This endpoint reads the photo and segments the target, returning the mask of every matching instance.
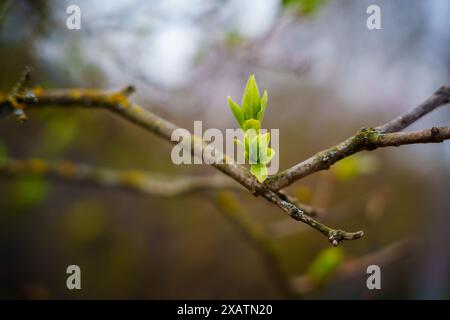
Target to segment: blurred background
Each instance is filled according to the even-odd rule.
[[[320,233],[286,217],[279,209],[245,192],[210,190],[172,198],[146,196],[133,192],[51,181],[41,177],[0,175],[0,297],[38,299],[116,298],[171,299],[286,298],[282,283],[292,285],[300,298],[371,299],[421,299],[450,297],[450,143],[405,146],[361,153],[341,161],[326,172],[315,174],[292,185],[288,190],[300,200],[325,210],[322,219],[332,226],[348,230],[365,230],[364,239],[344,243],[334,250]],[[173,0],[159,1],[115,0],[111,1],[1,0],[0,5],[0,91],[9,92],[26,65],[34,66],[33,83],[43,88],[98,88],[115,90],[133,83],[138,89],[132,100],[190,131],[194,120],[203,120],[203,128],[233,128],[237,126],[225,101],[228,94],[238,102],[249,74],[254,73],[261,89],[267,89],[270,97],[263,127],[280,129],[280,170],[285,169],[322,149],[335,145],[363,127],[380,125],[426,99],[441,85],[450,85],[450,1],[360,0]],[[205,165],[174,165],[170,159],[171,145],[112,114],[99,110],[52,108],[28,112],[29,121],[21,125],[12,117],[0,119],[0,163],[10,158],[21,159],[41,158],[47,161],[67,160],[121,170],[136,170],[169,175],[212,175],[216,172]],[[413,125],[413,129],[450,124],[450,108],[442,107]],[[66,289],[66,268],[73,263],[82,269],[82,291]],[[367,290],[367,263],[381,264],[382,290]],[[368,30],[366,8],[373,3],[380,7],[382,30]],[[81,8],[81,30],[68,30],[66,8],[73,3]],[[234,219],[246,220],[262,235],[256,240],[246,236]]]

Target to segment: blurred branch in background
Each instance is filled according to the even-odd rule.
[[[345,280],[366,273],[367,266],[374,264],[383,266],[409,256],[413,254],[418,242],[413,239],[406,239],[399,241],[359,258],[346,257],[345,252],[339,248],[327,248],[321,251],[312,262],[305,274],[292,278],[287,274],[282,265],[276,247],[276,240],[262,227],[249,218],[232,193],[225,191],[219,191],[215,200],[216,205],[219,210],[251,245],[257,250],[263,259],[274,283],[286,298],[303,297],[322,287],[325,283]]]
[[[245,69],[244,66],[248,65],[271,71],[292,74],[296,76],[301,76],[309,69],[311,62],[305,59],[288,56],[279,57],[269,56],[263,52],[281,35],[289,32],[289,28],[293,26],[301,19],[301,15],[294,14],[282,11],[268,30],[254,39],[243,38],[240,34],[230,31],[225,37],[225,41],[212,44],[212,47],[208,54],[210,61],[204,69],[197,73],[195,79],[203,79],[217,63],[223,63],[223,61],[232,60],[238,67],[238,69]]]
[[[97,167],[85,164],[79,164],[68,161],[62,161],[54,163],[49,163],[41,159],[30,159],[26,160],[18,159],[5,159],[0,164],[0,176],[10,177],[29,176],[43,177],[52,179],[108,188],[115,188],[136,191],[150,196],[171,197],[188,194],[192,192],[217,189],[237,189],[244,190],[240,186],[224,175],[202,176],[172,176],[157,174],[152,175],[145,172],[134,170],[116,170],[105,168]]]
[[[319,152],[313,156],[294,166],[269,178],[268,184],[271,189],[278,190],[286,187],[298,180],[318,171],[325,170],[338,161],[355,153],[365,150],[371,151],[381,147],[396,146],[419,143],[438,143],[450,139],[450,126],[437,128],[435,127],[419,131],[407,132],[396,132],[405,128],[436,108],[450,102],[450,87],[441,87],[428,99],[422,104],[384,125],[374,128],[363,128],[354,135],[343,142],[333,147]]]
[[[253,221],[248,215],[231,192],[222,190],[227,188],[242,191],[241,187],[228,178],[222,175],[216,175],[208,177],[178,177],[158,175],[154,176],[144,172],[127,170],[115,170],[97,167],[65,161],[54,163],[49,163],[39,159],[20,160],[16,159],[0,159],[0,176],[15,178],[22,176],[29,176],[49,178],[53,180],[84,184],[93,186],[136,191],[148,196],[167,197],[173,197],[199,191],[218,190],[212,199],[221,214],[229,220],[236,229],[260,254],[273,282],[285,298],[298,298],[311,293],[329,281],[338,281],[357,276],[365,272],[365,268],[370,264],[384,265],[411,254],[414,242],[410,240],[401,241],[361,258],[351,259],[345,262],[343,251],[324,249],[312,263],[307,274],[291,279],[283,268],[280,255],[277,251],[276,240],[279,236]],[[297,229],[293,232],[299,233],[307,229]]]

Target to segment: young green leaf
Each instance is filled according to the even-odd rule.
[[[228,101],[230,108],[240,127],[243,128],[244,120],[244,116],[242,112],[242,110],[238,104],[233,101],[231,97],[228,97]]]
[[[269,163],[275,154],[274,150],[268,147],[270,138],[269,132],[260,136],[261,123],[267,106],[268,95],[266,90],[261,98],[254,75],[250,75],[243,94],[241,106],[236,103],[228,96],[228,103],[233,114],[240,126],[244,131],[244,140],[240,141],[235,139],[235,143],[240,147],[244,147],[244,153],[245,159],[251,166],[251,172],[261,183],[268,177],[268,170],[265,164]]]
[[[267,167],[263,164],[252,164],[251,167],[250,171],[257,179],[260,183],[263,183],[267,177],[268,176],[268,172]]]
[[[244,132],[246,132],[253,129],[254,133],[258,134],[261,126],[261,122],[257,120],[253,119],[249,119],[251,120],[245,120],[243,128]]]
[[[258,119],[261,123],[262,122],[264,115],[265,109],[266,111],[267,105],[268,95],[266,90],[265,90],[263,95],[261,99],[261,107],[257,115],[257,121]]]
[[[267,132],[261,135],[260,136],[260,145],[264,146],[264,148],[267,148],[268,145],[270,140],[270,134]]]
[[[252,164],[257,164],[258,162],[258,145],[259,137],[260,136],[256,135],[252,138],[249,138],[249,163]]]
[[[271,150],[268,146],[270,138],[269,132],[264,134],[259,136],[258,155],[258,163],[266,164],[270,161],[274,154],[274,151],[268,151]]]
[[[256,119],[259,111],[261,102],[260,103],[260,98],[258,89],[254,75],[251,75],[249,78],[245,88],[242,100],[242,108],[245,119]]]
[[[248,162],[249,156],[249,140],[250,140],[248,135],[244,135],[244,140],[245,154],[245,158]]]
[[[271,161],[275,154],[275,150],[271,148],[267,148],[266,156],[264,158],[260,159],[260,162],[264,164],[268,164]]]

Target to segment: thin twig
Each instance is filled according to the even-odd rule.
[[[433,128],[426,130],[396,134],[392,133],[402,130],[428,113],[441,106],[450,102],[450,87],[443,86],[436,91],[432,96],[423,103],[391,121],[375,128],[363,128],[354,135],[343,142],[333,147],[320,152],[298,164],[269,178],[266,183],[272,190],[279,190],[288,186],[300,179],[318,171],[327,169],[336,162],[350,155],[363,150],[373,150],[380,147],[394,146],[398,146],[406,144],[442,142],[444,140],[450,139],[448,132],[448,127],[438,128]]]
[[[303,222],[319,231],[326,236],[333,245],[338,245],[340,241],[357,239],[363,236],[363,231],[348,232],[331,228],[312,218],[312,213],[306,211],[307,207],[300,208],[291,197],[279,191],[293,182],[314,172],[326,169],[337,161],[352,154],[364,150],[372,150],[380,147],[397,146],[404,144],[440,142],[450,138],[450,127],[434,128],[414,132],[386,133],[381,130],[392,130],[405,127],[436,107],[448,102],[448,88],[443,87],[435,93],[433,97],[417,108],[419,111],[409,111],[404,117],[400,117],[391,124],[387,124],[380,129],[364,128],[348,139],[334,147],[320,152],[314,156],[272,177],[264,184],[259,183],[246,167],[235,163],[228,157],[217,150],[208,154],[220,155],[220,159],[205,159],[215,168],[234,179],[247,189],[271,202],[280,208],[295,220]],[[28,95],[34,99],[21,99],[18,106],[17,94],[8,95],[0,94],[0,115],[8,114],[8,111],[34,107],[54,106],[61,107],[77,107],[100,108],[112,111],[133,123],[173,143],[171,139],[172,132],[179,127],[139,106],[129,101],[127,96],[134,91],[130,86],[117,92],[112,93],[90,89],[49,90],[35,89]],[[203,152],[207,146],[211,151],[210,146],[199,137],[192,136],[188,141],[183,141],[195,157],[205,156]],[[20,92],[26,92],[24,85],[25,81],[19,81]]]
[[[385,133],[401,131],[428,113],[441,106],[446,104],[450,102],[450,87],[443,86],[436,91],[433,95],[420,105],[410,110],[404,114],[399,116],[383,125],[376,127],[375,129],[381,132]]]
[[[313,156],[294,166],[273,176],[269,177],[266,184],[271,190],[279,190],[288,186],[300,179],[318,171],[325,170],[338,161],[351,155],[364,150],[374,150],[382,147],[397,146],[409,144],[424,143],[438,143],[450,139],[450,127],[435,127],[419,131],[387,133],[382,133],[372,128],[363,128],[354,135],[343,142],[335,146],[317,153]]]

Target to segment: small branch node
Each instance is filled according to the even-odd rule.
[[[129,85],[125,87],[121,90],[120,89],[120,93],[127,97],[131,96],[132,94],[136,92],[136,87],[132,85]]]
[[[328,238],[330,242],[333,246],[338,246],[341,241],[346,240],[353,240],[361,238],[364,234],[364,232],[362,231],[358,231],[353,233],[344,231],[345,230],[331,230],[329,233],[329,238]]]
[[[431,133],[432,137],[433,137],[439,134],[440,131],[439,128],[435,127],[433,127],[430,129]]]

